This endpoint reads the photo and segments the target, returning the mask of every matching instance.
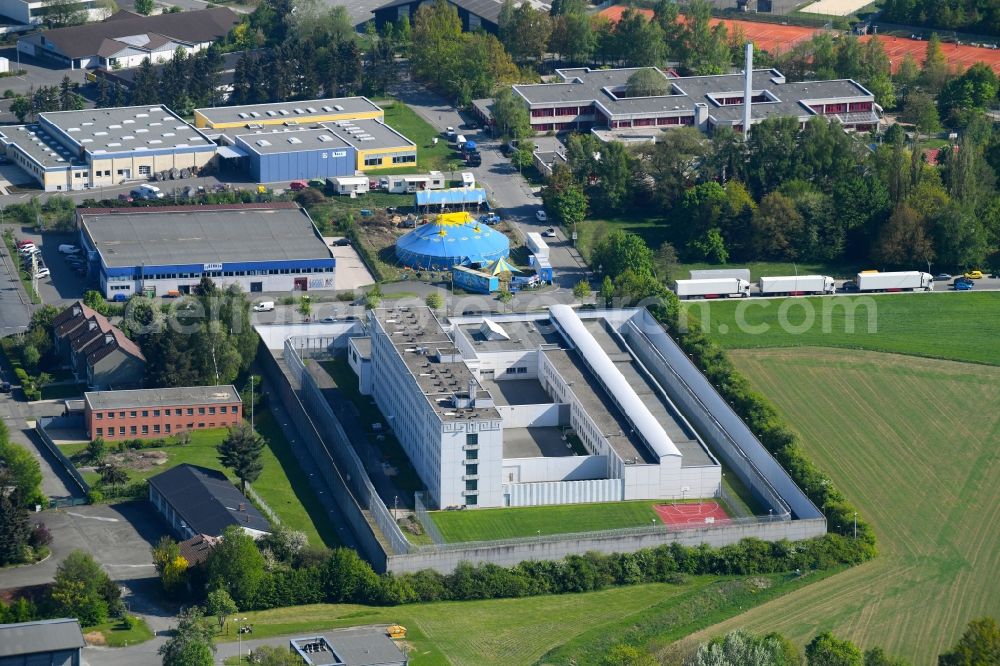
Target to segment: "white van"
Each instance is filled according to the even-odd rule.
[[[252,307],[254,312],[264,312],[273,311],[275,308],[275,303],[272,301],[261,301]]]
[[[62,244],[58,246],[58,251],[61,253],[70,255],[71,254],[76,254],[80,252],[80,250],[77,246],[70,244]]]
[[[157,186],[146,184],[142,184],[135,189],[132,193],[138,193],[141,198],[148,199],[161,199],[165,197],[164,193]]]
[[[455,142],[458,149],[461,150],[464,146],[467,140],[464,135],[457,135]]]

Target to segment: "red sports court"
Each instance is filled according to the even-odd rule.
[[[692,526],[696,524],[724,524],[730,522],[729,516],[720,504],[714,501],[695,503],[669,504],[654,505],[654,509],[664,524]]]

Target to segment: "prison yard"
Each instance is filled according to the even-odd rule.
[[[719,333],[720,325],[733,323],[734,303],[714,303],[710,308],[712,338],[730,348],[729,356],[756,390],[768,396],[798,435],[807,454],[851,499],[877,532],[879,557],[689,637],[690,644],[739,627],[754,632],[778,631],[802,645],[818,632],[829,630],[864,647],[878,645],[919,665],[934,663],[935,656],[955,641],[971,618],[998,613],[1000,554],[1000,498],[995,491],[1000,479],[1000,411],[1000,356],[996,340],[998,295],[982,293],[969,300],[933,294],[877,297],[879,335],[847,335],[835,323],[832,334],[817,330],[795,335],[774,329],[765,335]],[[766,315],[750,321],[776,324],[773,307]]]

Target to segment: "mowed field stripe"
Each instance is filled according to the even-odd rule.
[[[866,647],[879,645],[920,665],[936,663],[936,655],[954,641],[971,618],[1000,611],[1000,510],[1000,408],[1000,368],[865,351],[814,348],[734,350],[729,355],[755,388],[769,397],[800,436],[805,450],[871,522],[880,542],[878,559],[804,588],[690,638],[695,641],[738,627],[764,632],[778,630],[802,644],[821,630],[831,630]]]

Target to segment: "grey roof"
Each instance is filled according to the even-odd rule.
[[[85,392],[84,400],[91,409],[148,408],[171,406],[228,404],[242,401],[235,387],[231,385],[221,385],[219,386],[192,386],[188,387]]]
[[[382,113],[382,109],[366,97],[358,97],[332,98],[235,106],[199,108],[194,111],[200,114],[211,124],[246,123],[282,123],[288,121],[295,121],[301,123],[317,122],[334,115],[376,112]]]
[[[404,147],[411,147],[415,149],[415,143],[408,138],[382,122],[370,119],[347,121],[337,121],[324,123],[324,126],[329,128],[335,132],[349,144],[360,150],[375,150]]]
[[[233,525],[265,532],[270,532],[270,525],[264,517],[221,471],[184,463],[148,479],[148,483],[159,492],[186,524],[196,533],[219,537],[227,526]]]
[[[72,143],[69,147],[76,150],[85,150],[98,159],[102,153],[113,153],[191,147],[204,149],[215,145],[198,130],[163,105],[120,107],[58,112],[39,113],[43,132],[47,123],[66,135]]]
[[[373,311],[372,315],[386,332],[394,347],[417,385],[440,418],[452,420],[481,419],[499,419],[500,415],[495,407],[455,409],[448,401],[456,394],[467,394],[471,381],[480,392],[483,388],[464,361],[453,342],[429,308],[423,307],[400,309],[381,309]]]
[[[259,55],[267,53],[267,49],[254,49],[223,54],[219,82],[220,86],[227,86],[233,83],[235,67],[239,60],[248,54]],[[116,70],[100,69],[93,71],[96,76],[125,86],[131,89],[134,85],[135,76],[140,72],[139,68],[125,68]],[[152,69],[159,77],[166,68],[169,63],[152,63]]]
[[[0,624],[0,658],[82,648],[85,644],[78,620],[71,618],[64,618],[11,624]]]
[[[326,127],[315,129],[295,129],[266,127],[252,133],[240,134],[235,137],[243,142],[244,147],[259,154],[270,154],[322,149],[350,148],[351,144]]]
[[[333,648],[347,666],[380,666],[384,664],[395,664],[404,662],[405,657],[398,647],[383,633],[370,632],[365,634],[349,635],[334,634],[327,637]]]
[[[501,3],[494,0],[446,0],[451,4],[461,8],[481,18],[498,25]],[[381,5],[372,11],[375,12],[404,5],[419,4],[422,0],[392,0],[391,2]]]
[[[371,358],[372,345],[371,338],[367,336],[360,336],[356,337],[349,338],[349,343],[355,347],[359,355],[364,359],[370,360]]]
[[[86,167],[86,161],[80,157],[79,153],[62,144],[36,122],[28,125],[11,126],[0,129],[0,135],[6,143],[13,143],[33,160],[45,167]]]
[[[178,265],[320,259],[332,259],[330,250],[319,235],[305,211],[298,209],[252,209],[172,211],[158,212],[156,208],[141,209],[122,209],[118,212],[81,214],[82,226],[98,251],[104,264],[109,267]]]
[[[584,104],[595,103],[613,116],[690,115],[696,103],[708,104],[710,116],[718,122],[727,123],[742,120],[743,105],[721,106],[713,99],[714,94],[731,93],[742,96],[745,77],[741,74],[717,75],[673,78],[658,70],[670,86],[668,95],[645,97],[619,98],[612,94],[614,90],[625,86],[628,78],[640,68],[600,70],[577,68],[558,71],[564,82],[513,86],[516,91],[533,106],[577,102]],[[788,83],[778,70],[766,69],[753,71],[753,86],[755,93],[766,89],[776,100],[772,102],[752,104],[753,119],[790,115],[800,117],[814,115],[803,103],[810,101],[856,100],[873,101],[873,94],[851,79]]]
[[[121,11],[105,21],[44,31],[44,39],[56,47],[56,51],[70,58],[85,58],[97,55],[106,40],[152,33],[193,44],[212,42],[225,36],[239,21],[239,16],[228,7],[160,14],[155,16],[141,16]]]

